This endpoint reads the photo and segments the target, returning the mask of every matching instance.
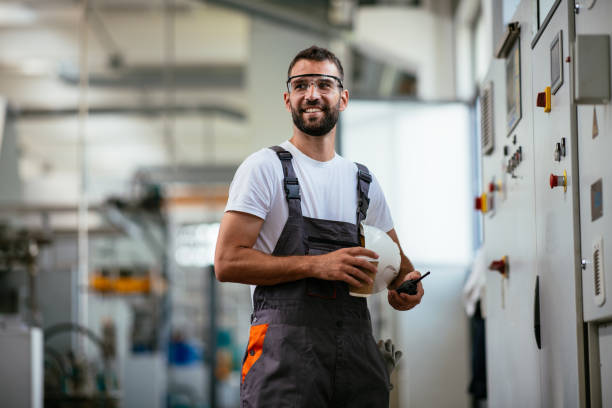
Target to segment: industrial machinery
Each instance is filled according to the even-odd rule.
[[[3,403],[9,406],[19,406],[42,407],[43,403],[43,336],[40,328],[41,317],[36,295],[37,262],[40,246],[48,244],[49,240],[43,235],[24,230],[16,230],[6,225],[0,225],[0,359],[2,363],[0,369],[0,375],[3,379],[0,389]]]
[[[606,179],[612,179],[612,170],[605,156],[612,148],[610,137],[612,130],[610,99],[610,44],[612,9],[610,2],[566,0],[532,2],[524,0],[519,3],[507,24],[480,94],[482,146],[483,193],[476,201],[476,207],[483,215],[485,253],[491,270],[487,279],[487,364],[489,405],[499,407],[528,406],[612,406],[612,307],[606,296],[612,289],[605,262],[610,256],[612,221],[606,217]]]

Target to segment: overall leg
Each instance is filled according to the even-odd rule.
[[[355,333],[346,332],[342,334],[338,352],[338,362],[336,375],[337,379],[333,407],[368,408],[388,408],[389,400],[390,380],[382,357],[370,332],[363,331]]]

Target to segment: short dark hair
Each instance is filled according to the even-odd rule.
[[[342,65],[340,61],[336,56],[336,55],[327,49],[314,45],[310,47],[301,51],[294,57],[289,66],[288,71],[288,77],[292,76],[291,75],[291,71],[295,64],[300,60],[305,59],[305,60],[324,61],[329,60],[337,67],[340,77],[343,82],[344,78],[344,73]]]

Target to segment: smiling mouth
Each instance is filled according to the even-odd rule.
[[[301,110],[305,113],[312,113],[323,112],[323,110],[319,108],[309,108]]]

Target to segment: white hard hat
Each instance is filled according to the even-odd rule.
[[[377,263],[377,273],[375,277],[372,291],[368,294],[362,293],[351,293],[351,295],[364,297],[370,294],[377,293],[386,288],[393,280],[398,275],[401,261],[400,251],[398,246],[387,233],[375,227],[367,225],[361,224],[361,232],[364,239],[364,247],[375,252],[379,255],[379,259],[366,258],[371,261]]]

